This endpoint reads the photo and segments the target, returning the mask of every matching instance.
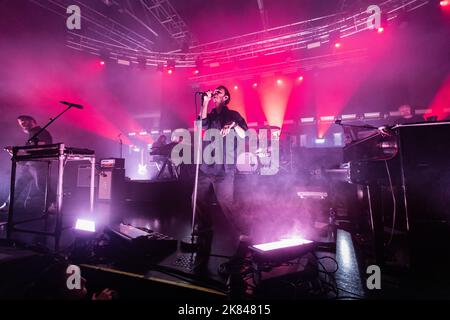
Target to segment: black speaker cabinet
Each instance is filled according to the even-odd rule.
[[[411,263],[415,265],[435,265],[447,259],[450,254],[448,249],[450,244],[450,122],[436,122],[430,123],[402,125],[398,128],[397,133],[399,137],[399,152],[401,164],[401,177],[404,194],[402,199],[408,221],[411,256]]]
[[[110,200],[119,201],[123,199],[125,178],[124,159],[109,158],[111,159],[104,159],[100,161],[99,187],[98,188],[98,200]]]

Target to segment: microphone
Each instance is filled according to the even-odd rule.
[[[204,92],[196,92],[196,94],[204,96],[206,96],[208,91],[211,91],[211,96],[215,95],[214,94],[214,91],[210,90],[208,90]]]
[[[79,109],[83,109],[83,106],[78,104],[68,102],[64,101],[60,101],[60,103],[66,105],[70,107],[78,108]]]

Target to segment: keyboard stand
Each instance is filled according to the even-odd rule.
[[[80,149],[80,152],[72,148],[66,148],[62,142],[58,144],[48,145],[28,146],[14,147],[13,150],[11,174],[10,195],[10,205],[8,214],[7,233],[7,239],[11,239],[12,233],[15,232],[29,233],[54,237],[55,239],[55,252],[59,251],[59,243],[62,231],[71,227],[63,228],[62,223],[63,191],[64,168],[67,161],[89,161],[91,165],[90,194],[90,212],[93,213],[94,205],[95,159],[95,155],[93,151]],[[25,223],[46,219],[45,220],[47,226],[48,212],[41,217],[14,222],[15,186],[17,163],[27,161],[47,161],[45,162],[57,161],[58,165],[58,177],[56,195],[57,206],[55,216],[56,219],[55,230],[51,232],[47,231],[39,231],[15,227]]]

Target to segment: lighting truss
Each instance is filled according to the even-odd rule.
[[[90,2],[76,1],[69,3],[79,6],[82,12],[81,20],[82,22],[82,29],[77,32],[68,30],[67,45],[76,49],[86,51],[97,54],[101,51],[123,50],[151,52],[154,42],[147,37],[129,28],[115,20],[104,15],[87,4]],[[48,0],[42,1],[32,0],[32,2],[40,6],[67,19],[67,1],[61,0]]]
[[[356,63],[364,60],[368,55],[368,50],[364,48],[360,49],[338,52],[322,55],[318,55],[313,57],[293,59],[289,61],[285,61],[242,69],[219,72],[209,73],[198,75],[194,75],[189,79],[200,85],[212,85],[216,83],[218,78],[220,81],[235,80],[238,78],[241,80],[252,79],[256,76],[265,77],[270,77],[275,75],[276,71],[282,70],[284,74],[294,74],[299,72],[299,66],[301,66],[303,72],[308,70],[328,68],[346,63]]]
[[[284,52],[303,50],[328,43],[330,39],[330,35],[338,33],[341,38],[349,37],[368,29],[366,8],[359,5],[350,9],[346,1],[342,1],[341,12],[330,15],[307,20],[213,42],[198,45],[182,19],[177,13],[168,0],[140,0],[133,4],[139,3],[146,13],[151,14],[179,44],[186,43],[192,44],[187,53],[180,49],[162,53],[155,52],[154,43],[151,38],[155,37],[156,32],[150,28],[149,24],[136,16],[131,6],[124,6],[119,4],[114,0],[107,1],[110,6],[119,6],[122,11],[130,16],[149,31],[147,35],[141,34],[104,15],[87,5],[87,1],[74,0],[72,4],[77,4],[83,9],[82,22],[87,24],[87,32],[68,31],[67,46],[73,49],[84,51],[98,55],[102,52],[107,52],[109,57],[116,60],[128,60],[134,63],[138,63],[138,59],[144,60],[147,65],[167,64],[169,60],[175,61],[175,68],[195,68],[197,61],[201,60],[204,65],[218,65]],[[429,0],[386,0],[379,5],[388,21],[428,4]],[[67,17],[66,11],[67,3],[63,0],[30,0],[33,2],[63,17]],[[287,69],[294,67],[298,60],[286,65],[272,65],[272,68]],[[203,81],[202,74],[191,79]],[[257,72],[267,72],[265,69]]]
[[[140,0],[140,2],[144,8],[148,10],[153,16],[165,29],[173,39],[175,39],[181,46],[184,42],[190,44],[196,41],[195,39],[188,29],[186,24],[173,7],[168,0]]]
[[[257,32],[191,47],[189,52],[198,54],[203,56],[205,62],[212,61],[226,62],[236,58],[243,59],[255,57],[262,54],[268,54],[279,51],[289,51],[302,49],[306,49],[308,44],[316,42],[325,43],[329,42],[329,37],[331,33],[340,33],[341,39],[350,36],[368,29],[367,24],[368,15],[365,8],[360,8],[360,13],[344,15],[341,13],[315,18]],[[428,3],[428,0],[388,0],[379,5],[383,13],[387,15],[389,20],[397,18],[401,13],[411,11],[419,8]]]
[[[68,31],[67,46],[94,54],[104,51],[125,57],[130,56],[134,57],[139,53],[150,53],[155,52],[154,47],[156,43],[152,40],[159,36],[157,32],[150,27],[150,23],[148,15],[151,14],[167,31],[171,37],[178,41],[193,41],[194,37],[188,31],[185,23],[167,0],[145,0],[133,2],[133,6],[130,2],[119,2],[112,0],[107,2],[103,1],[107,6],[117,9],[117,11],[130,17],[148,32],[144,33],[134,30],[94,9],[92,5],[92,1],[86,1],[74,0],[69,3],[77,5],[81,8],[82,30]],[[64,18],[67,18],[66,10],[69,4],[64,0],[30,0],[35,4],[40,6]],[[141,17],[136,15],[136,11],[144,12],[145,16]]]

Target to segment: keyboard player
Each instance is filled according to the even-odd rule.
[[[16,178],[16,204],[23,203],[24,207],[32,206],[38,202],[38,201],[43,202],[45,196],[46,188],[47,171],[48,167],[46,162],[27,161],[19,164],[17,167]],[[36,120],[32,116],[26,115],[20,115],[17,119],[17,123],[24,133],[28,135],[24,145],[43,145],[52,144],[52,135],[46,130],[44,130],[34,137],[41,129]],[[10,199],[8,199],[1,207],[3,212],[8,210],[8,208]],[[55,201],[53,192],[49,192],[51,202]],[[10,153],[11,153],[13,147],[9,146],[4,149]]]
[[[402,124],[417,123],[424,122],[425,120],[422,116],[415,114],[413,114],[413,108],[408,104],[402,104],[398,109],[399,115],[400,113],[400,118],[396,119],[395,124]]]

